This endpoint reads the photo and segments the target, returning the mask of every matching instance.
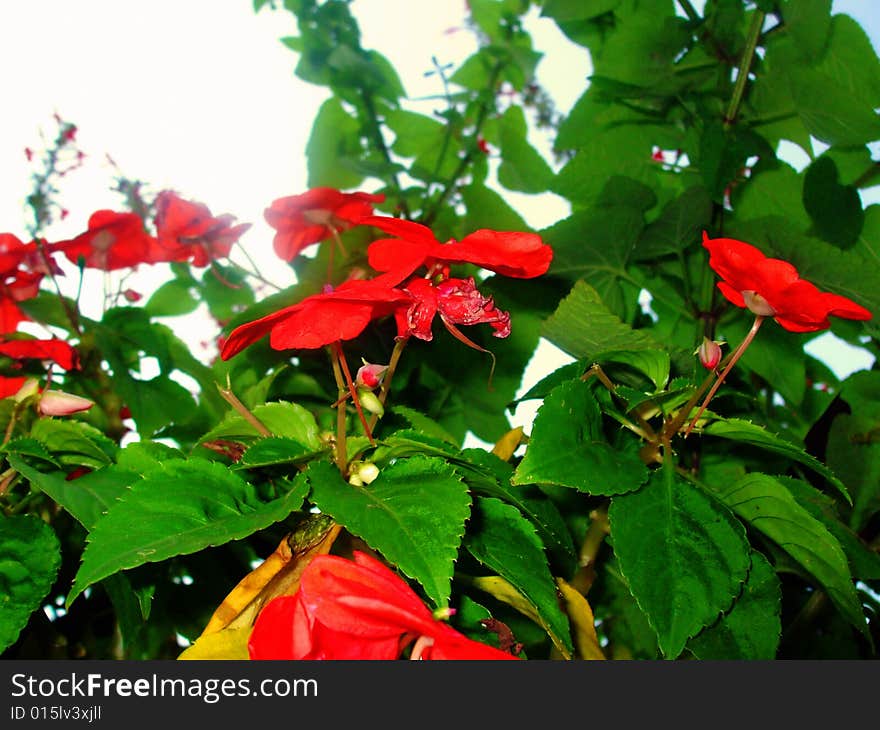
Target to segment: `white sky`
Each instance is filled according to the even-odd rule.
[[[241,239],[266,275],[285,285],[285,270],[271,252],[272,233],[261,214],[273,199],[305,190],[305,143],[318,107],[328,94],[324,89],[303,83],[292,74],[297,57],[277,40],[297,33],[292,15],[282,11],[253,13],[251,0],[42,0],[35,2],[0,0],[0,97],[5,101],[0,123],[0,230],[26,238],[23,200],[29,189],[30,171],[23,148],[41,149],[40,128],[51,133],[53,112],[78,125],[77,141],[89,158],[64,187],[58,199],[71,213],[45,233],[49,240],[67,239],[85,230],[90,213],[104,207],[120,209],[121,199],[108,189],[113,173],[103,158],[109,153],[127,176],[144,180],[156,191],[168,187],[208,205],[214,214],[229,213],[254,226]],[[465,0],[355,0],[352,8],[361,26],[363,47],[379,50],[396,66],[410,98],[440,92],[437,80],[422,75],[432,68],[431,55],[443,62],[462,60],[477,47],[470,32],[449,30],[463,25]],[[548,52],[538,67],[539,79],[552,94],[560,110],[566,112],[582,91],[590,69],[587,51],[568,42],[552,22],[532,13],[530,27],[537,50]],[[540,229],[566,215],[567,203],[552,195],[531,196],[504,193],[530,225]],[[870,0],[834,0],[835,11],[852,13],[876,40],[880,35],[880,3]],[[204,333],[198,316],[169,320],[196,351]],[[527,374],[526,386],[564,360],[545,348]],[[131,283],[147,295],[155,286],[148,266]],[[869,362],[850,354],[842,370],[865,367]],[[97,315],[101,297],[82,301],[87,313]],[[86,283],[85,292],[101,291],[100,277]],[[76,281],[67,281],[65,292],[74,293]]]

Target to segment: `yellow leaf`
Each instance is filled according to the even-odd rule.
[[[328,553],[342,527],[327,519],[284,538],[273,553],[259,566],[244,577],[226,597],[214,613],[199,638],[207,636],[228,628],[251,628],[263,606],[276,596],[296,594],[301,574],[315,556]]]
[[[556,578],[557,585],[563,597],[565,610],[569,618],[576,650],[579,658],[587,660],[605,660],[606,656],[602,650],[595,628],[595,619],[591,608],[586,598],[563,579]]]
[[[492,453],[500,458],[504,461],[508,461],[522,442],[523,436],[523,427],[517,427],[510,430],[499,439],[492,449]]]
[[[246,626],[235,628],[225,628],[207,635],[204,634],[178,656],[178,660],[249,660],[249,655],[247,646],[252,627]]]
[[[498,600],[509,605],[543,628],[551,638],[555,647],[565,659],[572,659],[571,654],[564,644],[550,629],[540,616],[535,606],[511,584],[500,576],[475,577],[472,582],[475,587],[488,593]]]

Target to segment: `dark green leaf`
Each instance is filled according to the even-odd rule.
[[[35,423],[31,430],[30,436],[43,444],[58,462],[68,465],[79,465],[98,468],[110,464],[117,448],[115,443],[93,427],[83,422],[74,420],[61,420],[53,418],[42,418]]]
[[[68,607],[86,587],[119,571],[189,553],[243,538],[283,519],[301,506],[308,488],[304,473],[298,475],[291,489],[286,495],[270,502],[261,502],[254,487],[219,464],[197,459],[186,461],[166,461],[160,470],[152,471],[123,494],[89,534],[81,565],[67,599]]]
[[[841,248],[850,248],[856,243],[864,225],[864,213],[859,192],[854,186],[839,183],[837,166],[830,157],[823,156],[816,160],[807,168],[804,179],[803,196],[803,203],[814,224],[817,233],[827,241]]]
[[[542,544],[531,524],[513,507],[495,498],[479,498],[474,505],[474,512],[464,546],[477,560],[512,584],[534,606],[555,643],[571,652],[573,647],[567,618],[560,608],[556,593],[556,585],[548,567]]]
[[[611,535],[621,571],[638,603],[657,633],[664,656],[671,659],[680,654],[689,638],[714,621],[731,606],[747,576],[750,563],[749,547],[743,527],[730,511],[701,491],[673,475],[655,471],[647,486],[637,492],[615,497],[609,511]]]
[[[34,515],[16,515],[0,519],[0,595],[0,651],[14,643],[33,612],[39,608],[42,600],[53,584],[61,562],[59,542],[52,528]]]
[[[454,563],[470,510],[471,499],[466,486],[452,468],[441,459],[417,455],[396,462],[382,469],[378,478],[366,487],[355,487],[342,480],[335,469],[321,461],[310,466],[311,499],[318,507],[382,554],[405,574],[420,583],[431,600],[439,607],[445,607],[449,600]]]
[[[578,379],[560,384],[546,397],[536,416],[526,453],[516,470],[513,480],[513,484],[554,484],[571,487],[595,495],[612,495],[637,490],[648,478],[648,471],[637,455],[623,451],[608,444],[604,437],[601,412],[588,384]]]

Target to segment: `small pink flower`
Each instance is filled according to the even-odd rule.
[[[379,386],[385,373],[388,369],[388,366],[368,363],[364,360],[364,365],[358,370],[355,382],[358,387],[372,390]]]

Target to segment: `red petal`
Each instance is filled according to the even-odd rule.
[[[544,274],[548,270],[553,255],[552,248],[544,243],[538,234],[519,232],[501,232],[485,229],[481,229],[456,242],[439,245],[431,250],[430,255],[436,259],[451,262],[471,263],[503,275],[518,278],[532,278]]]
[[[66,370],[78,369],[79,365],[77,352],[65,341],[58,339],[48,340],[13,340],[0,343],[0,353],[16,359],[26,358],[41,359],[51,359]]]

